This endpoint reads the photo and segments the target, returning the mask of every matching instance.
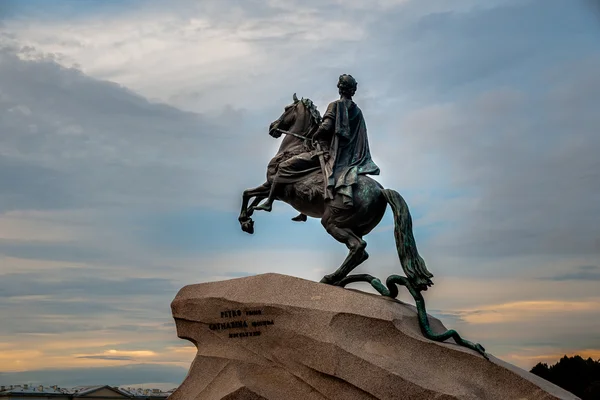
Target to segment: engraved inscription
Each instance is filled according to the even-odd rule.
[[[257,331],[253,332],[247,332],[231,333],[229,334],[229,338],[239,338],[253,336],[260,336],[261,332],[260,331]]]
[[[274,325],[274,320],[270,319],[246,320],[241,319],[244,317],[259,317],[263,316],[263,310],[259,309],[251,309],[247,310],[226,310],[220,311],[220,317],[223,319],[231,319],[235,318],[238,320],[212,323],[209,324],[209,329],[215,331],[236,330],[240,329],[242,330],[250,327],[255,329],[257,328]],[[232,332],[228,333],[228,338],[238,338],[255,337],[261,335],[261,331],[244,331],[240,332]]]
[[[221,311],[221,318],[233,318],[238,317],[242,315],[242,311],[240,310],[228,310],[224,311]]]
[[[272,320],[265,320],[263,321],[252,321],[251,324],[254,327],[265,326],[270,325],[274,325],[274,321]]]
[[[209,329],[214,330],[236,329],[237,328],[247,328],[248,326],[247,322],[245,321],[233,321],[235,322],[217,323],[213,324],[209,324]]]

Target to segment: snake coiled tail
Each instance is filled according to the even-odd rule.
[[[398,285],[406,287],[409,291],[415,301],[418,314],[419,325],[422,333],[427,338],[434,341],[442,342],[452,338],[458,345],[463,346],[476,351],[489,360],[484,348],[478,343],[474,343],[464,339],[454,330],[449,330],[443,333],[439,334],[434,333],[431,329],[428,318],[424,299],[421,293],[412,284],[408,278],[397,275],[392,275],[387,278],[385,286],[378,278],[368,274],[357,274],[350,275],[341,280],[337,285],[343,287],[351,283],[360,282],[367,282],[382,295],[388,297],[395,298],[399,295]]]

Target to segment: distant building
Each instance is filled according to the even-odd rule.
[[[61,388],[57,386],[46,387],[41,385],[40,386],[24,385],[13,385],[9,386],[0,386],[0,400],[46,399],[59,400],[93,399],[96,400],[123,400],[127,399],[144,400],[156,400],[167,399],[172,392],[163,392],[157,389],[125,388],[112,387],[108,386],[97,386],[66,388]]]

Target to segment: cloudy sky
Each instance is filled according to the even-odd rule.
[[[435,287],[425,295],[431,313],[498,357],[527,369],[539,361],[554,362],[565,353],[600,358],[600,41],[600,7],[592,0],[380,0],[368,2],[355,0],[101,0],[0,0],[0,322],[0,383],[91,384],[177,386],[184,377],[194,353],[188,343],[177,338],[170,313],[170,302],[183,285],[274,271],[316,281],[339,266],[347,250],[324,231],[317,219],[301,225],[290,221],[296,211],[279,202],[271,214],[256,215],[256,235],[243,234],[237,222],[241,191],[263,183],[266,165],[279,143],[267,135],[268,123],[278,117],[294,93],[313,99],[321,111],[337,96],[336,81],[340,73],[351,73],[360,82],[356,99],[366,117],[373,157],[382,170],[379,182],[402,193],[412,209],[418,246],[435,278]],[[367,237],[371,258],[357,270],[382,277],[399,272],[389,210],[379,228]]]

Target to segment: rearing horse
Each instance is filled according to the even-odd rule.
[[[285,184],[275,193],[275,199],[285,202],[302,214],[293,220],[300,221],[307,216],[320,219],[323,226],[330,235],[348,247],[349,253],[343,263],[335,272],[324,276],[321,282],[336,285],[340,285],[350,272],[368,258],[364,237],[381,222],[388,204],[393,209],[395,225],[394,233],[399,257],[401,264],[410,284],[418,291],[425,290],[434,283],[430,280],[433,276],[427,269],[424,261],[418,253],[412,230],[412,221],[407,204],[399,193],[390,189],[384,189],[377,181],[366,175],[358,175],[358,181],[353,189],[353,204],[350,208],[336,207],[340,199],[336,197],[332,200],[324,200],[324,179],[322,171],[317,170],[296,182]],[[267,170],[267,181],[260,186],[244,191],[239,221],[243,231],[251,234],[255,231],[252,216],[255,206],[268,196],[273,178],[280,163],[292,156],[308,150],[305,141],[293,135],[286,135],[276,155],[269,164]],[[277,139],[283,134],[278,130],[283,130],[310,138],[321,122],[321,116],[310,99],[299,100],[294,93],[292,104],[286,107],[282,115],[269,126],[269,134]]]

